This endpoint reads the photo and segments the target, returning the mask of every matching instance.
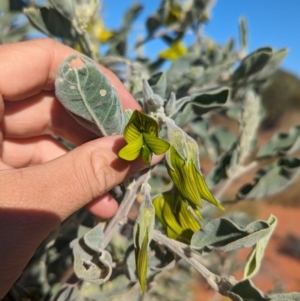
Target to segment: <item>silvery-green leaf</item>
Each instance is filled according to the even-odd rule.
[[[266,48],[261,48],[251,53],[242,60],[239,66],[235,71],[232,76],[233,81],[237,81],[243,78],[248,77],[258,72],[264,68],[269,61],[273,53],[273,52],[272,48],[268,47],[264,47]]]
[[[273,230],[267,222],[263,221],[256,221],[252,222],[245,227],[240,227],[229,220],[225,218],[219,218],[211,221],[206,224],[204,228],[196,232],[193,236],[191,242],[191,246],[194,250],[205,253],[209,252],[213,250],[228,251],[252,246],[258,242],[262,238],[269,234],[269,232]]]
[[[79,225],[77,231],[77,237],[80,238],[82,237],[93,228],[82,225]]]
[[[101,284],[105,282],[110,278],[112,271],[112,259],[110,254],[105,250],[100,253],[97,258],[94,251],[89,249],[84,243],[83,240],[76,239],[71,242],[70,246],[72,247],[74,259],[74,271],[77,277],[91,283],[97,284]]]
[[[240,32],[240,41],[242,49],[245,50],[247,48],[248,42],[248,33],[247,29],[246,22],[245,18],[240,18],[239,22]]]
[[[296,142],[300,135],[300,126],[298,125],[293,127],[292,127],[288,133],[277,133],[259,149],[257,156],[257,158],[260,158],[276,156],[286,154],[289,149],[293,147],[294,143]],[[298,149],[294,149],[295,152]],[[299,148],[300,150],[300,146],[298,144]]]
[[[223,63],[222,63],[215,65],[209,65],[204,71],[200,77],[196,80],[194,84],[189,90],[189,94],[194,94],[199,93],[199,90],[202,90],[203,85],[205,85],[213,82],[217,80],[224,72],[228,72],[232,67],[235,63],[235,60],[228,60]]]
[[[253,248],[249,256],[248,257],[246,265],[244,269],[244,278],[250,278],[254,276],[258,271],[260,267],[261,263],[263,259],[265,249],[267,246],[269,240],[277,224],[277,220],[275,216],[271,215],[267,221],[270,227],[270,230],[266,236],[257,242],[257,243]]]
[[[275,163],[259,170],[256,174],[254,178],[255,184],[247,184],[241,188],[238,194],[239,198],[254,199],[273,195],[281,191],[291,184],[296,177],[299,173],[300,161],[298,158],[284,158],[279,160]]]
[[[39,9],[33,7],[29,7],[24,9],[24,13],[28,18],[32,25],[37,28],[37,29],[50,36],[51,36],[51,34],[47,28],[42,17],[41,12]]]
[[[228,167],[230,166],[231,159],[236,146],[236,143],[234,143],[229,151],[228,151],[220,156],[218,160],[216,165],[210,170],[206,178],[207,183],[209,188],[211,188],[218,184],[221,180],[227,179],[228,175],[227,174]]]
[[[62,1],[58,0],[49,0],[50,2],[57,11],[62,15],[71,21],[74,19],[75,15],[75,2],[72,0],[66,0]]]
[[[148,81],[148,82],[151,87],[153,92],[163,98],[165,97],[167,81],[165,72],[161,72],[154,74]]]
[[[223,47],[223,53],[227,54],[227,55],[231,53],[233,51],[235,42],[233,38],[230,38]]]
[[[219,144],[221,150],[226,151],[228,151],[233,145],[236,142],[237,138],[232,132],[224,128],[218,128],[213,131],[213,135],[217,140]]]
[[[60,290],[51,298],[51,301],[64,301],[68,300],[73,301],[84,301],[84,299],[82,295],[80,290],[78,289],[77,285],[65,284],[64,284]]]
[[[77,67],[72,67],[72,62],[78,59],[78,55],[72,55],[65,60],[60,67],[55,83],[56,91],[56,95],[59,100],[79,123],[86,127],[93,132],[100,136],[107,136],[117,134],[122,134],[125,126],[125,118],[122,109],[121,102],[116,91],[109,81],[92,60],[84,56],[79,56],[83,66]]]
[[[265,67],[255,76],[255,80],[261,80],[269,78],[278,68],[286,56],[288,52],[288,49],[286,48],[282,48],[272,54],[271,58]]]
[[[102,225],[100,222],[98,225],[89,231],[83,236],[83,240],[86,245],[92,250],[96,252],[101,252],[102,250],[102,242],[104,238],[103,229],[102,230]]]
[[[184,112],[189,110],[193,111],[195,116],[200,115],[196,112],[201,111],[204,113],[208,112],[210,110],[219,108],[225,106],[228,101],[230,97],[230,88],[222,88],[220,89],[215,89],[196,94],[178,99],[175,104],[175,113],[178,112],[173,119],[177,121],[177,120],[183,119],[187,120],[187,118],[183,118],[182,114],[183,115],[187,113]],[[177,111],[182,110],[179,112]]]
[[[148,111],[154,111],[162,106],[163,106],[164,102],[160,95],[155,94],[149,84],[148,81],[144,80],[143,81],[143,89],[144,101],[145,109],[148,109]]]
[[[170,98],[169,99],[166,104],[165,108],[165,112],[167,116],[170,116],[176,113],[176,97],[175,93],[171,92]]]

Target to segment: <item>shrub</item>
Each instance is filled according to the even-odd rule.
[[[33,1],[9,0],[1,2],[0,41],[4,43],[29,39],[34,35],[33,28],[80,51],[82,55],[68,57],[62,64],[56,79],[56,95],[61,102],[79,122],[100,136],[116,134],[124,134],[127,145],[119,151],[119,157],[133,162],[139,155],[148,166],[153,154],[165,154],[164,160],[155,167],[140,173],[111,191],[120,204],[117,214],[107,223],[100,223],[83,209],[73,215],[43,242],[9,295],[34,300],[155,300],[187,300],[193,292],[187,285],[195,274],[191,266],[204,277],[213,290],[234,300],[300,300],[299,293],[265,295],[250,280],[259,270],[267,244],[277,223],[276,217],[271,215],[267,221],[256,220],[244,213],[227,213],[222,211],[227,203],[273,195],[289,185],[298,173],[300,160],[294,156],[299,149],[299,126],[292,128],[289,133],[278,133],[262,146],[257,146],[257,133],[264,114],[260,98],[261,87],[276,70],[287,53],[286,49],[275,50],[270,47],[263,47],[246,55],[247,43],[247,32],[245,20],[240,20],[241,43],[235,48],[233,39],[224,45],[220,45],[201,35],[201,27],[208,22],[212,1],[206,0],[163,0],[159,8],[146,21],[146,36],[134,45],[135,56],[128,57],[128,37],[133,22],[142,9],[141,4],[135,4],[125,13],[121,29],[113,31],[105,28],[96,0],[50,0],[38,5]],[[115,72],[143,108],[143,112],[123,111],[116,92],[93,61],[98,62]],[[244,267],[244,279],[238,282],[233,276],[236,250],[248,247],[253,248]],[[141,48],[154,39],[160,39],[166,42],[168,49],[158,53],[155,60],[144,57]],[[253,184],[245,184],[231,200],[226,199],[227,193],[238,178],[256,170]],[[222,116],[236,121],[240,127],[238,135],[223,127],[215,126],[212,121],[213,116]],[[200,163],[207,160],[214,165],[204,178]],[[188,30],[194,33],[194,41],[187,47],[183,42]],[[71,62],[79,56],[84,66],[78,69],[70,67]],[[99,56],[104,47],[108,49],[106,54]],[[168,69],[163,64],[170,60]],[[26,15],[29,22],[20,17]],[[133,210],[138,205],[138,214]],[[67,141],[61,141],[71,147]]]

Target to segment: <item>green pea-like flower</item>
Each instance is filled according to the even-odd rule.
[[[170,144],[166,141],[158,137],[158,124],[155,119],[141,112],[136,110],[133,113],[128,123],[125,128],[124,133],[124,138],[127,143],[127,145],[120,150],[118,156],[128,161],[133,161],[141,154],[143,162],[148,166],[150,165],[152,154],[160,155],[165,153],[169,148]]]
[[[151,201],[150,192],[150,188],[149,184],[144,184],[142,188],[143,188],[144,192],[144,201],[140,207],[139,214],[134,227],[134,240],[136,263],[136,271],[142,292],[145,293],[146,287],[147,272],[148,260],[148,248],[151,241],[154,227],[155,215],[155,209]]]
[[[210,191],[200,171],[199,152],[197,142],[186,134],[185,132],[174,124],[168,122],[168,137],[171,145],[166,155],[166,166],[169,174],[181,197],[189,202],[191,206],[195,206],[202,207],[202,201],[203,199],[211,203],[220,209],[224,209],[222,205],[216,200]]]
[[[194,232],[200,229],[200,224],[195,218],[196,215],[198,220],[201,218],[200,211],[196,208],[189,208],[188,204],[181,198],[178,196],[174,206],[174,194],[172,191],[168,191],[156,196],[153,200],[153,204],[155,208],[155,212],[156,216],[163,226],[165,228],[167,236],[173,239],[176,239],[180,237],[190,240]],[[191,211],[192,210],[194,211],[194,216]]]

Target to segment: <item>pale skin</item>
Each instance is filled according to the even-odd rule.
[[[1,260],[0,275],[0,299],[4,296],[17,279],[42,240],[66,218],[84,206],[94,214],[104,219],[110,218],[117,211],[117,203],[107,192],[113,187],[145,167],[140,160],[130,163],[119,158],[117,154],[120,148],[126,144],[121,136],[113,136],[96,139],[95,135],[78,124],[59,103],[54,94],[54,80],[61,61],[76,51],[50,39],[43,39],[0,46],[0,177],[0,256]],[[99,66],[118,92],[124,108],[140,109],[137,103],[113,73],[103,67]],[[55,136],[61,137],[79,146],[70,152],[56,141]]]

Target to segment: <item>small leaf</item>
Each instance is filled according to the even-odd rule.
[[[277,224],[277,220],[275,216],[271,215],[268,220],[267,222],[270,226],[270,230],[266,236],[257,242],[257,243],[253,248],[249,256],[248,257],[246,265],[244,269],[244,278],[250,278],[254,276],[258,271],[260,267],[264,254],[265,249],[272,234]]]
[[[232,76],[233,81],[234,80],[239,80],[254,74],[258,72],[264,68],[267,64],[272,56],[273,52],[272,48],[268,47],[264,47],[266,48],[261,48],[250,54],[242,60],[239,66],[235,71]]]
[[[143,147],[143,136],[141,133],[136,139],[136,140],[130,142],[124,147],[119,151],[118,156],[123,159],[128,161],[132,161],[136,159],[139,155],[142,147]]]
[[[247,47],[248,41],[248,34],[246,24],[246,20],[244,18],[240,18],[239,22],[240,28],[240,37],[241,47],[244,51]]]
[[[165,97],[166,90],[167,86],[167,78],[165,72],[161,72],[154,74],[148,81],[148,82],[152,89],[153,93],[158,95],[163,98]]]
[[[84,56],[79,56],[80,59],[84,65],[78,68],[70,66],[72,62],[77,59],[79,55],[72,55],[65,60],[61,66],[55,83],[56,91],[56,95],[59,100],[78,122],[93,132],[100,136],[106,136],[123,133],[125,122],[125,118],[122,109],[121,102],[116,91],[109,81],[92,60]]]

